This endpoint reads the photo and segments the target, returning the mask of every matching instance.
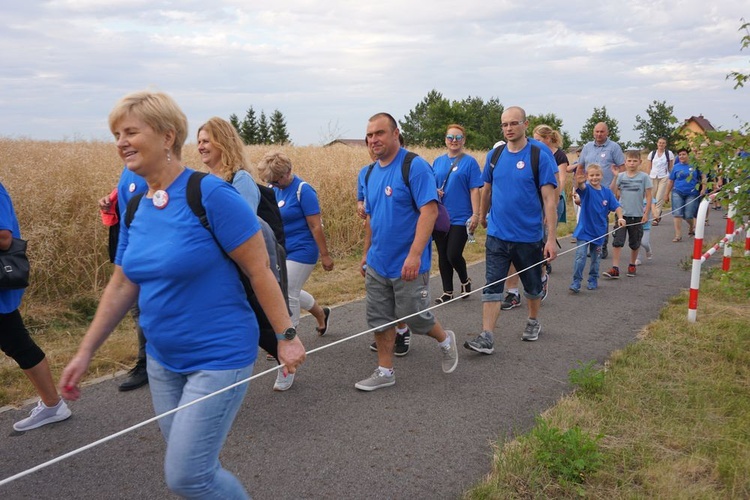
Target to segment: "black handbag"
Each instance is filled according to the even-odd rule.
[[[26,288],[28,284],[30,269],[30,265],[26,255],[27,241],[17,238],[13,238],[11,246],[6,251],[0,251],[0,289],[19,289]]]

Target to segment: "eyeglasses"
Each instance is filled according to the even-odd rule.
[[[269,183],[270,185],[279,187],[281,181],[288,176],[289,172],[288,172],[273,180],[269,181]]]
[[[524,121],[514,121],[510,122],[507,122],[501,123],[501,127],[503,128],[507,128],[514,127],[520,125],[524,123]]]
[[[449,141],[460,141],[464,139],[464,135],[458,134],[457,135],[451,134],[446,134],[445,138]]]

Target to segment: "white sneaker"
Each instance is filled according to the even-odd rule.
[[[635,264],[637,266],[641,265],[642,263],[643,262],[639,259],[636,259]]]
[[[290,389],[293,383],[295,374],[289,373],[285,377],[283,373],[283,369],[277,369],[277,377],[272,390],[281,392]]]
[[[48,424],[65,420],[71,416],[71,412],[65,402],[61,399],[57,405],[53,407],[48,407],[40,400],[35,408],[31,409],[30,416],[17,422],[12,426],[15,430],[21,432],[31,430]]]

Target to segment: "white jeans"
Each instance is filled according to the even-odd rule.
[[[289,304],[292,314],[292,321],[294,328],[298,327],[301,309],[307,310],[311,310],[315,303],[314,297],[302,289],[302,288],[314,269],[315,264],[305,264],[289,260],[286,263],[287,267]]]

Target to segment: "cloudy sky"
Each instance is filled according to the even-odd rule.
[[[150,87],[172,94],[189,117],[191,141],[197,127],[210,116],[243,115],[250,106],[269,115],[277,108],[285,115],[292,141],[297,145],[318,144],[332,137],[362,138],[369,115],[384,110],[401,119],[434,88],[453,101],[470,96],[499,99],[504,106],[521,105],[531,114],[553,112],[563,119],[564,127],[575,139],[594,108],[604,106],[619,122],[622,140],[638,140],[632,125],[654,100],[667,101],[680,121],[701,113],[718,128],[731,129],[750,120],[750,88],[735,90],[725,77],[731,70],[750,71],[750,50],[740,51],[740,18],[750,19],[748,0],[549,1],[469,0],[382,0],[378,2],[287,0],[256,2],[249,0],[34,0],[6,2],[0,26],[0,136],[51,140],[110,139],[105,119],[116,100],[128,92]]]

